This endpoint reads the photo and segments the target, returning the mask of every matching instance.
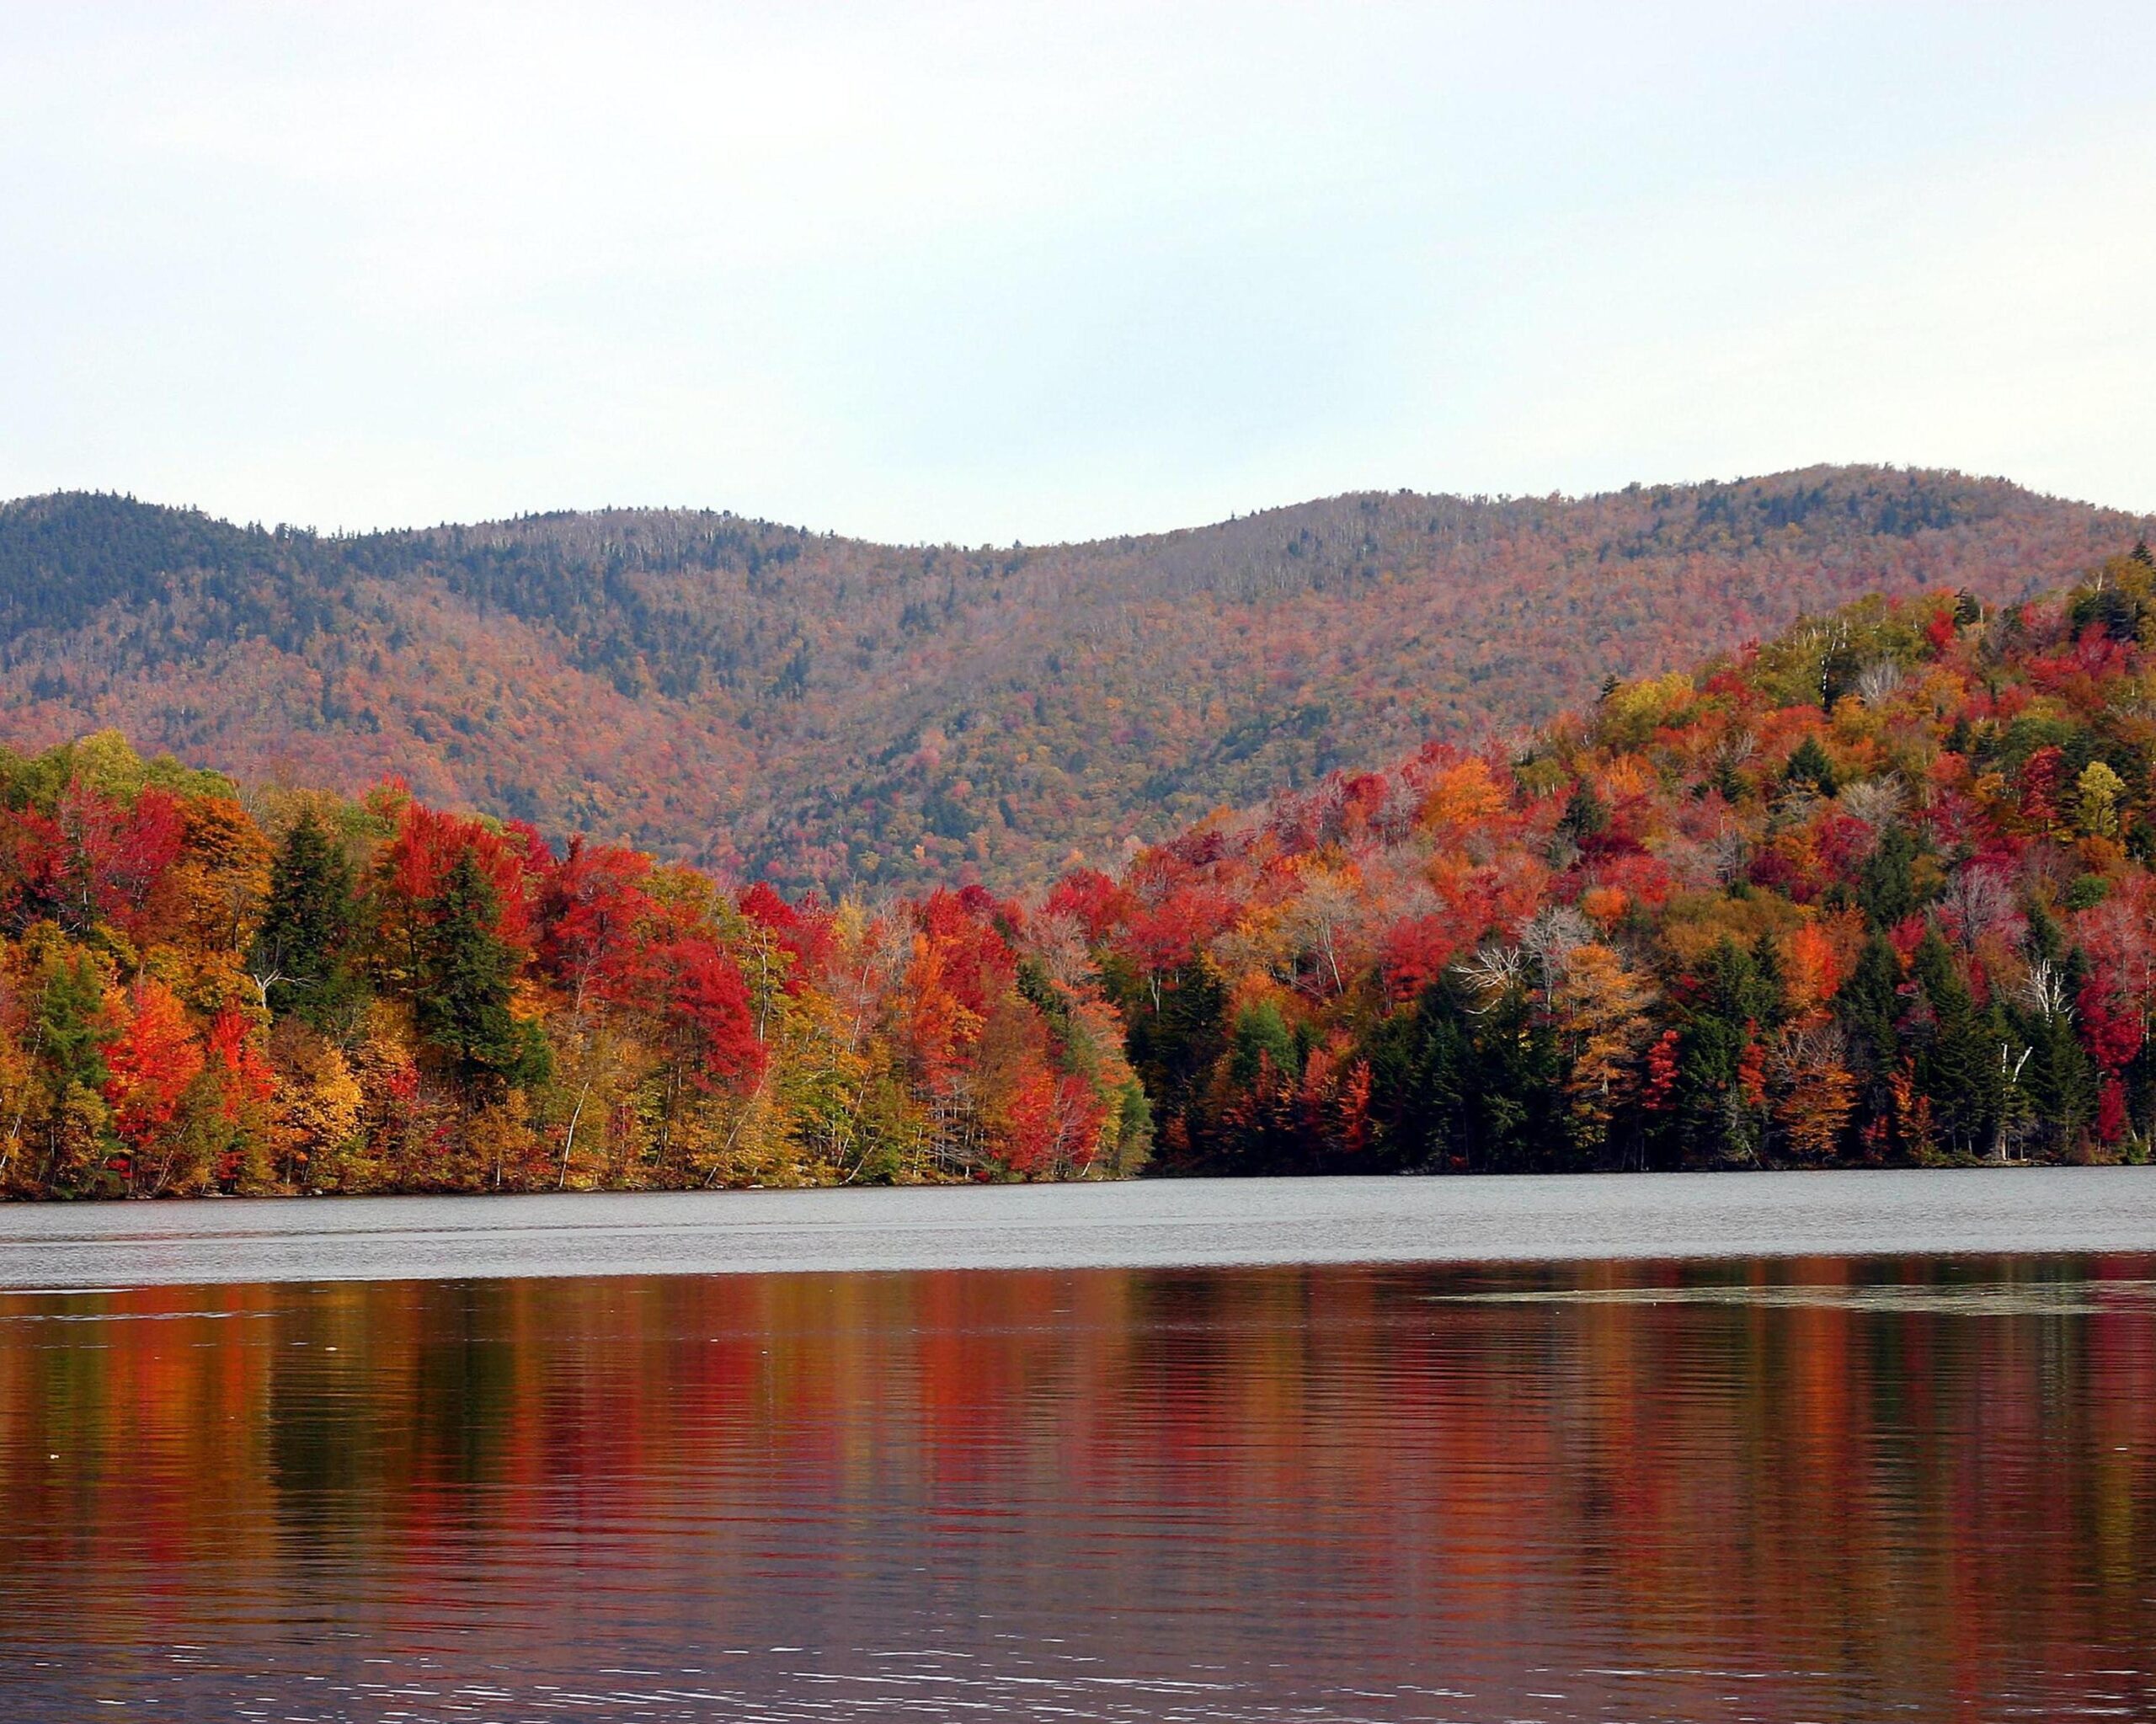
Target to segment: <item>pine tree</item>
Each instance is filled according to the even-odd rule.
[[[531,1028],[519,1022],[510,1010],[517,966],[516,954],[495,932],[499,907],[497,894],[468,846],[446,871],[439,894],[425,902],[416,1014],[420,1035],[441,1055],[457,1080],[467,1086],[527,1086],[544,1077],[545,1049]]]
[[[2096,1070],[2073,1030],[2071,1008],[2065,1005],[2063,995],[2056,1009],[2031,1008],[2015,1014],[2015,1027],[2027,1054],[2016,1082],[2036,1145],[2042,1150],[2055,1154],[2072,1150],[2087,1131],[2095,1113]]]
[[[1898,1026],[1903,1010],[1899,991],[1903,978],[1900,963],[1891,944],[1876,934],[1863,946],[1853,970],[1834,996],[1832,1009],[1848,1036],[1860,1084],[1859,1118],[1877,1122],[1891,1120],[1894,1111],[1892,1078],[1900,1054]]]
[[[1710,955],[1702,972],[1702,995],[1685,1020],[1678,1049],[1674,1097],[1680,1141],[1690,1159],[1705,1162],[1751,1157],[1758,1149],[1758,1124],[1749,1095],[1751,1069],[1758,1061],[1760,1032],[1782,1016],[1780,963],[1769,940],[1760,942],[1768,961],[1764,971],[1758,952],[1748,953],[1725,938]]]
[[[1101,967],[1104,990],[1123,1017],[1127,1056],[1151,1102],[1161,1165],[1194,1165],[1203,1155],[1203,1145],[1191,1140],[1205,1080],[1227,1045],[1226,992],[1215,970],[1203,959],[1188,962],[1155,981],[1148,981],[1126,957],[1111,953]]]
[[[1898,993],[1902,978],[1900,965],[1890,943],[1876,935],[1863,946],[1853,970],[1834,997],[1834,1009],[1867,1061],[1891,1063],[1897,1045],[1897,1025],[1902,1009]]]
[[[1914,864],[1923,850],[1919,839],[1905,827],[1893,825],[1881,833],[1876,845],[1860,868],[1856,895],[1875,928],[1885,931],[1895,926],[1922,906],[1924,898],[1915,880]]]
[[[366,990],[350,957],[356,923],[354,875],[350,863],[308,810],[292,827],[273,863],[269,904],[253,949],[253,965],[268,1007],[276,1017],[294,1016],[318,1030],[332,1033],[351,1022],[364,1001]]]
[[[1231,1039],[1230,1077],[1237,1088],[1247,1092],[1257,1089],[1262,1075],[1269,1071],[1273,1084],[1293,1083],[1301,1074],[1296,1043],[1275,1002],[1262,999],[1239,1014]]]
[[[118,1146],[111,1133],[109,1112],[101,1092],[111,1076],[104,1052],[114,1027],[104,1008],[102,981],[88,956],[78,953],[69,961],[54,962],[46,974],[35,1017],[37,1055],[46,1077],[42,1136],[45,1145],[39,1183],[48,1193],[72,1194],[93,1190],[104,1177],[99,1172],[108,1151]]]
[[[1778,1027],[1786,1016],[1787,976],[1780,947],[1771,934],[1761,932],[1750,952],[1751,974],[1743,1003],[1747,1016],[1763,1028]]]
[[[1951,950],[1935,930],[1927,932],[1915,952],[1912,966],[1933,1017],[1929,1035],[1919,1047],[1917,1059],[1919,1091],[1929,1099],[1936,1127],[1953,1147],[1968,1154],[1988,1148],[1997,1124],[2001,1083],[1998,1050],[2003,1038],[1976,1006],[1970,991],[1956,971]]]
[[[1465,1068],[1459,1073],[1464,1116],[1457,1122],[1466,1166],[1471,1171],[1522,1171],[1550,1165],[1550,1156],[1562,1143],[1562,1083],[1565,1065],[1552,1028],[1534,1010],[1524,990],[1513,987],[1478,1015],[1451,1002],[1466,1035]]]
[[[1496,1172],[1543,1166],[1565,1143],[1561,1089],[1565,1065],[1551,1028],[1534,1012],[1524,990],[1514,986],[1494,999],[1468,999],[1456,977],[1446,974],[1425,988],[1413,1011],[1399,1014],[1377,1027],[1366,1045],[1380,1145],[1392,1165],[1433,1171]]]
[[[1783,774],[1783,782],[1790,787],[1808,786],[1822,796],[1833,797],[1838,790],[1838,778],[1829,756],[1816,738],[1807,736],[1789,758]]]
[[[1611,810],[1588,780],[1583,778],[1577,784],[1558,822],[1558,830],[1583,845],[1604,832],[1611,823]]]
[[[2047,960],[2057,962],[2064,956],[2066,947],[2065,937],[2058,923],[2041,902],[2031,899],[2025,905],[2025,935],[2024,942],[2025,953],[2031,963]]]

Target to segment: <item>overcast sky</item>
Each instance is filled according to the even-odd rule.
[[[1210,7],[1076,5],[477,8],[7,3],[0,24],[0,494],[90,487],[329,530],[621,503],[708,505],[885,539],[1026,542],[1185,525],[1348,488],[1569,493],[1849,460],[1955,466],[2095,501],[2156,508],[2156,6]]]

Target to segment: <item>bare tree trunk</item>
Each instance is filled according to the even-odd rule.
[[[583,1086],[568,1124],[561,1159],[557,1191],[565,1189],[567,1175],[569,1166],[574,1142],[583,1108],[588,1097],[590,1084],[588,1081]]]

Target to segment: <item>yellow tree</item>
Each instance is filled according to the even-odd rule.
[[[2082,832],[2092,837],[2112,837],[2119,832],[2119,806],[2127,787],[2116,771],[2102,761],[2092,761],[2078,777],[2075,796],[2075,819]]]
[[[1582,1150],[1597,1150],[1606,1141],[1613,1117],[1636,1079],[1649,1026],[1646,1014],[1657,995],[1652,983],[1626,966],[1622,955],[1608,945],[1590,942],[1570,948],[1550,993],[1551,1012],[1571,1060],[1566,1087],[1570,1129],[1576,1142]]]
[[[1813,1020],[1790,1025],[1775,1042],[1770,1071],[1771,1117],[1790,1152],[1806,1161],[1823,1161],[1833,1157],[1854,1101],[1856,1085],[1847,1063],[1845,1043],[1840,1028],[1820,1013]]]

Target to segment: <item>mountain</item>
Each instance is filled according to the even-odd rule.
[[[1112,862],[1208,813],[1400,755],[1431,734],[1470,741],[1534,723],[1617,678],[1733,645],[1861,595],[1962,588],[1998,600],[2056,584],[2133,541],[2132,517],[1951,472],[1827,467],[1732,483],[1638,488],[1581,499],[1349,494],[1171,534],[1042,548],[881,546],[713,513],[612,510],[341,537],[238,526],[105,494],[60,494],[0,505],[0,739],[37,748],[99,728],[243,776],[352,790],[396,771],[426,799],[628,842],[725,872],[829,888],[947,879],[970,869],[998,887],[1038,883],[1074,861]]]

